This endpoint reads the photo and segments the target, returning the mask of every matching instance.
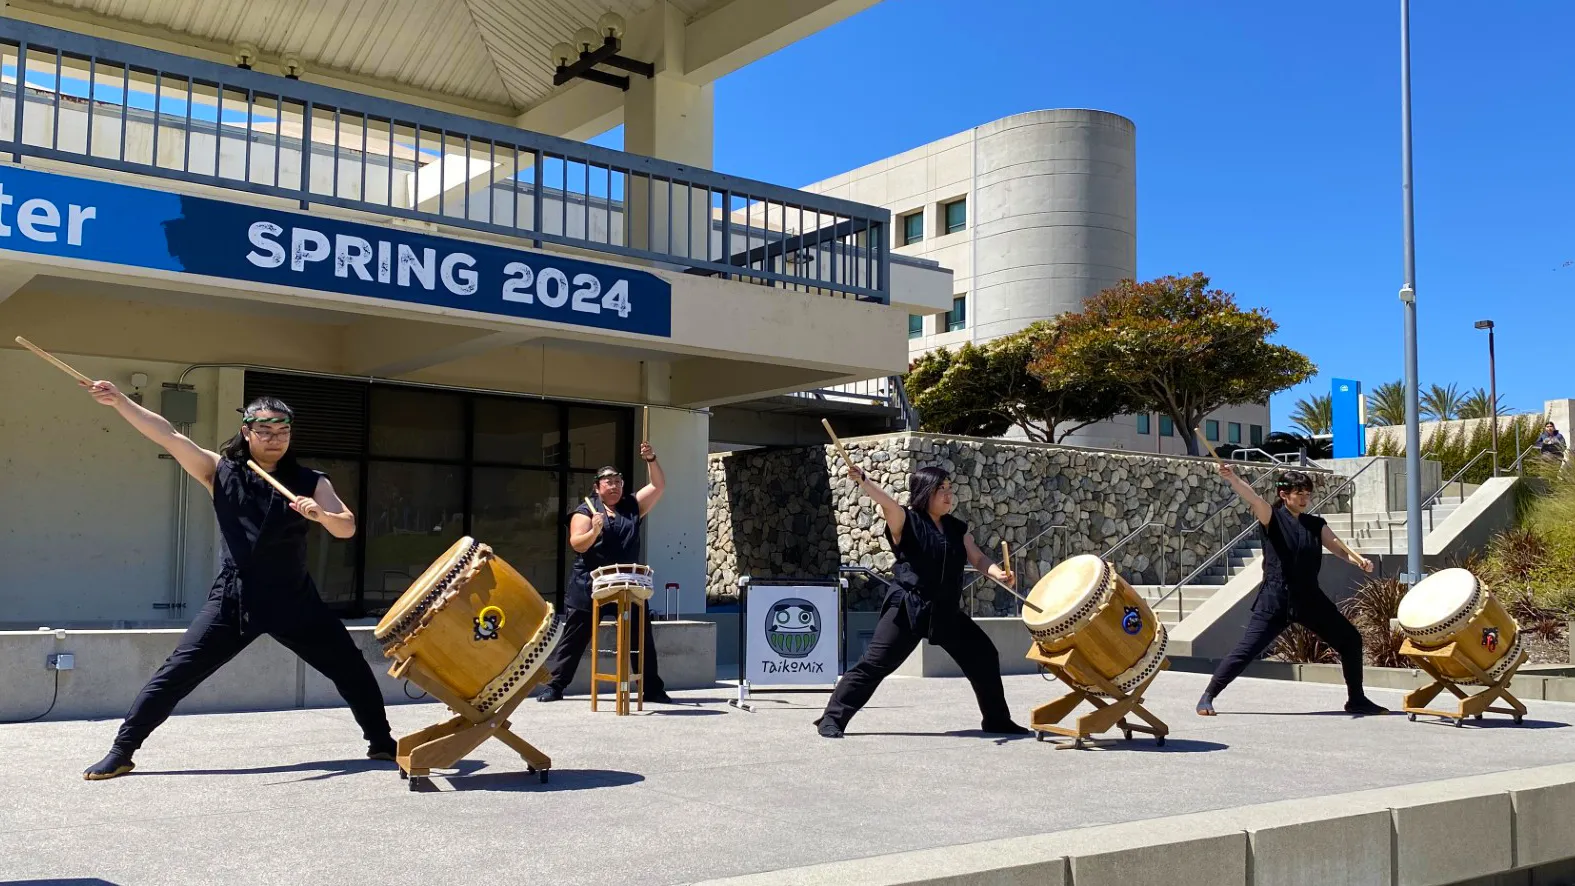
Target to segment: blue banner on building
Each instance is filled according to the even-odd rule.
[[[460,240],[13,167],[0,167],[0,249],[293,287],[664,337],[671,336],[671,284],[654,274],[555,255]]]
[[[1338,458],[1360,457],[1365,455],[1365,429],[1362,402],[1361,385],[1359,381],[1344,379],[1331,379],[1331,428],[1333,439],[1333,457]]]

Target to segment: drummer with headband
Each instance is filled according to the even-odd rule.
[[[648,441],[640,445],[640,456],[648,465],[649,483],[631,496],[625,494],[624,478],[613,466],[602,467],[596,474],[593,487],[594,497],[576,508],[570,515],[569,543],[576,553],[565,599],[564,625],[560,640],[545,664],[553,677],[535,696],[540,702],[560,701],[576,672],[582,656],[593,637],[595,619],[591,593],[591,572],[606,565],[636,563],[640,555],[640,530],[645,517],[660,499],[665,488],[665,476]],[[644,675],[644,702],[672,703],[659,676],[656,651],[650,619],[645,619],[641,654],[633,654],[632,667],[639,669],[639,655],[646,655]]]
[[[961,609],[961,581],[965,563],[1008,587],[1015,585],[1015,575],[990,560],[976,545],[965,522],[951,515],[956,500],[949,474],[939,467],[923,467],[909,476],[909,505],[904,507],[857,468],[849,465],[850,475],[880,508],[886,522],[886,537],[897,559],[893,569],[899,585],[886,596],[876,628],[860,661],[841,677],[821,718],[815,721],[821,737],[841,738],[850,719],[869,701],[880,682],[904,662],[924,638],[943,649],[954,659],[971,684],[982,715],[981,730],[992,734],[1027,735],[1030,731],[1013,722],[1004,694],[998,651],[984,631]]]
[[[1319,516],[1309,513],[1312,479],[1301,471],[1286,471],[1277,478],[1275,504],[1267,503],[1227,465],[1219,461],[1218,472],[1251,509],[1260,524],[1263,541],[1263,578],[1246,632],[1235,650],[1219,665],[1196,707],[1198,715],[1214,716],[1213,700],[1253,661],[1263,654],[1292,622],[1301,624],[1329,644],[1340,657],[1349,696],[1344,710],[1357,715],[1384,714],[1387,710],[1365,697],[1362,684],[1363,648],[1361,634],[1317,585],[1324,547],[1366,572],[1374,570],[1370,560],[1350,550]]]
[[[109,381],[86,385],[96,402],[113,408],[140,433],[168,451],[188,474],[210,491],[223,545],[223,563],[208,597],[175,648],[135,699],[106,757],[83,772],[88,781],[112,778],[133,770],[132,756],[146,739],[196,687],[265,632],[332,681],[352,711],[368,743],[367,757],[392,761],[396,751],[380,690],[369,664],[341,621],[325,606],[307,569],[307,532],[317,522],[336,538],[351,538],[356,531],[355,519],[324,474],[301,465],[289,451],[293,415],[287,404],[272,398],[261,398],[245,407],[240,431],[215,454],[175,431],[170,422],[127,398]],[[293,500],[285,497],[247,462],[290,490]]]

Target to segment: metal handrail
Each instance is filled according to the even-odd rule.
[[[1100,556],[1109,561],[1116,552],[1134,539],[1147,528],[1168,526],[1165,522],[1146,519],[1144,523],[1134,529]],[[1201,529],[1214,518],[1232,507],[1236,503],[1228,499],[1206,516],[1195,526],[1188,528],[1177,529],[1179,535],[1189,535]],[[1160,550],[1160,584],[1164,584],[1164,577],[1168,572],[1168,547],[1162,543]],[[1249,486],[1256,490],[1258,482],[1267,477],[1274,477],[1274,471],[1286,470],[1278,465],[1268,466],[1269,473],[1251,482]]]
[[[1069,535],[1072,528],[1065,524],[1053,524],[1046,527],[1019,545],[1018,549],[1026,554],[1036,542],[1048,534],[1058,532]],[[965,567],[965,574],[972,574],[961,587],[959,591],[971,591],[984,575],[973,569],[971,564]],[[1064,536],[1059,546],[1053,562],[1059,562],[1065,558],[1067,542]],[[971,611],[975,596],[969,595],[969,606]],[[1018,600],[1019,612],[1021,611],[1021,601]]]
[[[1231,454],[1229,459],[1233,460],[1248,461],[1247,459],[1237,459],[1238,455],[1250,452],[1256,452],[1265,456],[1273,463],[1277,465],[1285,463],[1279,455],[1275,455],[1257,447],[1236,448]],[[1289,453],[1285,453],[1285,457],[1300,457]]]
[[[640,259],[702,275],[718,275],[802,291],[835,293],[886,304],[890,295],[890,210],[525,130],[513,126],[0,16],[0,54],[15,65],[15,80],[2,90],[13,99],[11,134],[0,145],[18,164],[23,156],[298,201],[302,209],[318,204],[454,227]]]
[[[1177,595],[1178,616],[1180,618],[1183,600],[1179,591],[1199,574],[1212,565],[1215,560],[1233,550],[1249,535],[1260,527],[1254,519],[1244,529],[1197,565],[1192,572],[1170,587],[1151,605],[1155,610],[1173,594]],[[1308,508],[1310,512],[1316,510],[1332,498],[1353,486],[1356,479],[1380,461],[1374,459],[1355,473],[1337,483],[1322,497]]]

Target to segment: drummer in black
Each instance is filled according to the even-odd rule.
[[[539,702],[559,701],[574,678],[581,657],[593,637],[593,606],[591,596],[591,572],[606,565],[639,563],[640,553],[640,531],[644,518],[661,497],[665,487],[665,476],[649,443],[641,443],[640,454],[648,466],[650,481],[632,496],[624,495],[624,477],[611,465],[598,470],[593,487],[595,509],[583,502],[570,514],[569,543],[576,552],[565,597],[564,625],[559,642],[545,664],[553,677],[535,696]],[[650,618],[645,619],[642,645],[646,658],[644,676],[644,700],[657,703],[672,703],[658,672],[657,658]],[[631,667],[639,669],[639,654],[631,655]],[[610,616],[612,606],[604,607]]]
[[[885,534],[896,558],[893,571],[898,583],[884,599],[879,620],[861,660],[840,679],[821,718],[815,721],[821,737],[841,738],[849,721],[870,699],[879,683],[907,659],[924,638],[943,649],[955,660],[971,684],[982,714],[981,730],[993,734],[1026,735],[1030,731],[1013,722],[1004,694],[998,651],[984,631],[961,609],[961,581],[966,564],[1009,587],[1015,586],[1015,575],[985,557],[972,539],[965,522],[951,515],[956,499],[948,473],[934,466],[919,469],[909,476],[909,505],[904,507],[855,467],[849,474],[880,508],[886,522]]]
[[[336,539],[354,536],[355,517],[336,495],[326,475],[299,464],[289,452],[293,414],[287,405],[272,398],[262,398],[245,407],[240,431],[216,454],[175,431],[168,421],[127,398],[109,381],[97,381],[88,386],[95,401],[113,408],[137,430],[167,450],[185,471],[211,492],[223,544],[223,563],[208,597],[176,647],[135,699],[106,757],[83,773],[89,781],[113,778],[133,770],[132,756],[145,740],[198,685],[265,632],[332,681],[352,711],[368,743],[368,758],[394,760],[395,748],[379,688],[368,663],[342,623],[324,604],[307,569],[306,538],[311,522],[320,523]],[[299,498],[293,504],[246,466],[250,458]]]
[[[1246,632],[1235,650],[1218,667],[1195,709],[1199,715],[1214,716],[1213,699],[1273,644],[1276,638],[1293,622],[1303,625],[1329,644],[1340,657],[1348,694],[1345,711],[1360,715],[1387,713],[1385,709],[1365,697],[1362,681],[1363,648],[1361,635],[1317,585],[1324,547],[1367,572],[1374,570],[1372,562],[1349,549],[1319,516],[1307,512],[1312,490],[1311,478],[1301,471],[1286,471],[1277,478],[1275,504],[1267,503],[1223,461],[1218,470],[1233,490],[1247,503],[1259,523],[1264,544],[1263,578]]]

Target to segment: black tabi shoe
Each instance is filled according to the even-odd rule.
[[[1390,713],[1387,709],[1364,697],[1359,699],[1350,700],[1344,706],[1345,712],[1357,715],[1377,715]]]
[[[646,702],[661,704],[675,704],[676,702],[664,691],[658,692],[646,692],[643,699]]]
[[[1217,716],[1212,703],[1212,697],[1206,693],[1200,697],[1196,707],[1196,713],[1201,716]]]
[[[1006,721],[1005,723],[981,726],[982,731],[989,734],[1023,736],[1033,734],[1031,730],[1011,721]]]
[[[106,757],[84,771],[83,776],[85,780],[104,780],[120,776],[130,772],[134,769],[135,765],[130,756],[112,750]]]
[[[370,760],[395,761],[397,753],[397,744],[390,736],[390,738],[369,743],[366,755]]]
[[[828,738],[844,738],[844,732],[842,728],[836,724],[830,721],[824,721],[818,723],[818,733],[821,737]]]
[[[562,700],[564,696],[563,691],[549,684],[535,694],[535,700],[539,702],[553,702]]]

